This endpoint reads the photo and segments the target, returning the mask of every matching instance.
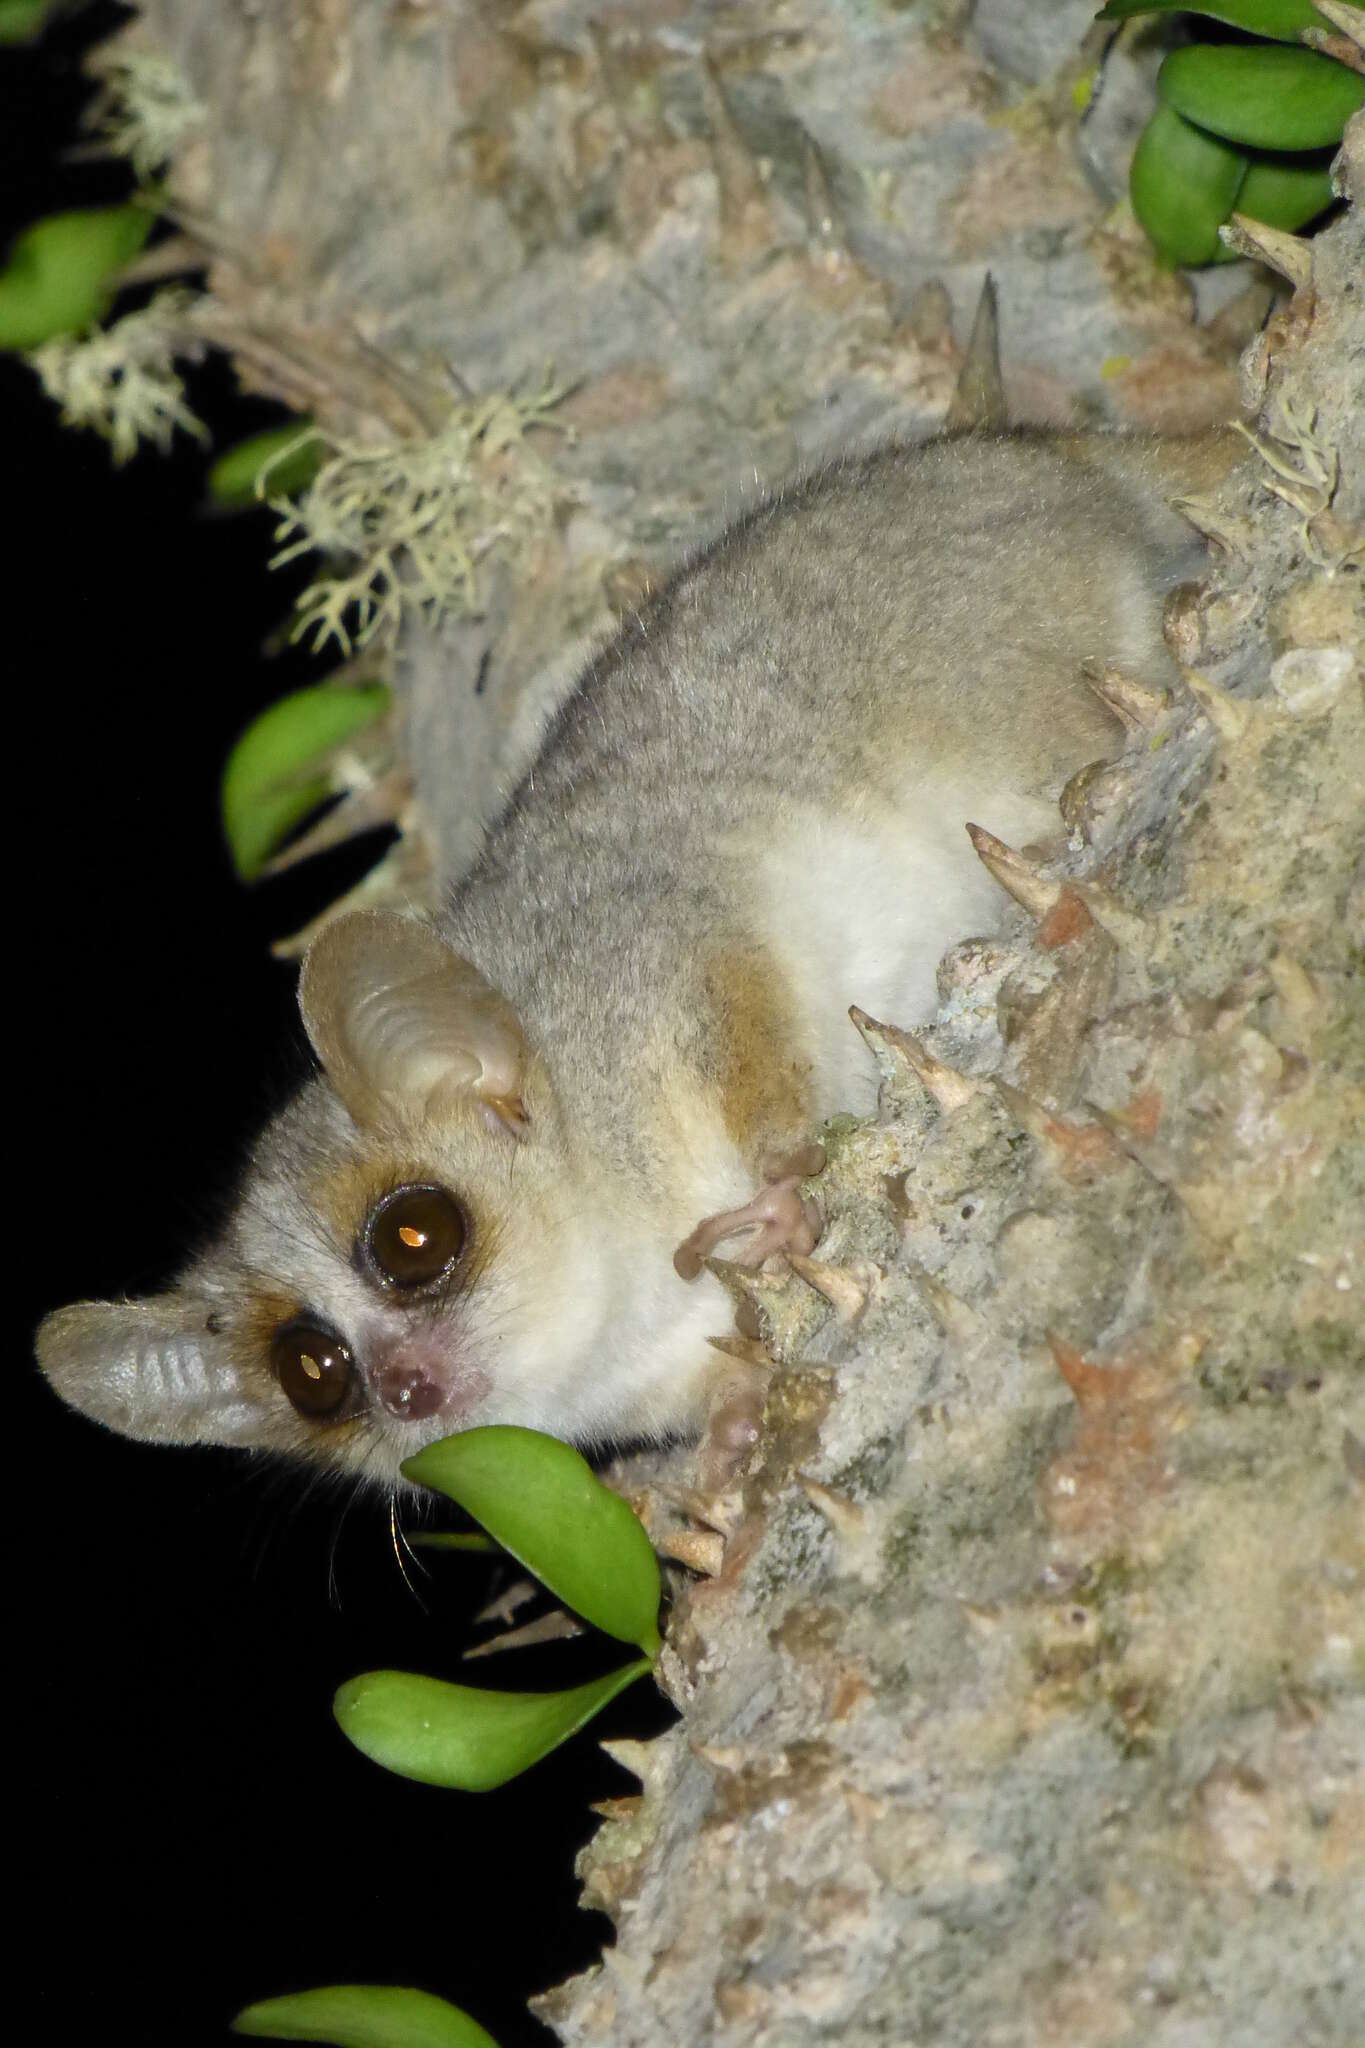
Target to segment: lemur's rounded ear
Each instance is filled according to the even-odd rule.
[[[270,1406],[260,1381],[243,1378],[228,1343],[218,1335],[209,1301],[183,1288],[144,1302],[82,1302],[54,1311],[41,1322],[36,1341],[38,1364],[65,1403],[119,1433],[140,1441],[186,1444],[254,1445],[264,1441]]]
[[[359,911],[341,915],[325,927],[305,956],[298,995],[304,1024],[318,1058],[349,1112],[361,1126],[411,1128],[437,1118],[461,1098],[477,1100],[491,1116],[516,1132],[527,1123],[522,1097],[526,1057],[523,1035],[511,1005],[426,922],[391,912]]]

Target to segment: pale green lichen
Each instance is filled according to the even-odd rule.
[[[205,119],[205,108],[194,96],[187,81],[170,58],[156,51],[120,48],[105,54],[97,66],[106,81],[108,100],[99,133],[114,153],[129,160],[140,182],[149,182],[173,156],[187,135]]]
[[[549,527],[564,486],[524,444],[530,427],[555,424],[545,416],[565,393],[548,382],[534,395],[504,393],[453,405],[444,423],[430,436],[376,446],[332,438],[332,454],[299,501],[269,500],[281,516],[275,567],[311,550],[356,566],[314,582],[299,598],[295,639],[311,632],[315,651],[334,639],[345,653],[395,633],[406,611],[417,611],[432,624],[478,610],[478,567],[498,550],[518,548]]]
[[[185,322],[192,295],[177,288],[161,293],[146,307],[86,337],[58,336],[31,353],[29,358],[49,396],[60,406],[63,424],[90,428],[110,442],[116,464],[128,460],[144,442],[166,451],[177,428],[205,441],[208,432],[190,409],[174,361],[187,352]]]

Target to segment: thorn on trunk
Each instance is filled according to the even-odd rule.
[[[1083,679],[1098,698],[1131,730],[1151,730],[1168,707],[1167,693],[1152,689],[1112,663],[1099,668],[1087,663],[1082,666]]]
[[[1324,0],[1324,5],[1316,6],[1316,10],[1328,20],[1359,49],[1365,50],[1365,8],[1350,4],[1348,0]]]
[[[1198,658],[1204,648],[1206,636],[1204,606],[1207,596],[1207,585],[1191,580],[1180,583],[1167,594],[1163,609],[1162,630],[1165,643],[1178,662],[1188,664]]]
[[[890,1077],[915,1080],[945,1114],[958,1109],[983,1091],[983,1084],[940,1061],[912,1036],[896,1027],[876,1020],[858,1006],[850,1006],[849,1016],[883,1070]]]
[[[721,1488],[680,1488],[670,1494],[673,1504],[693,1521],[726,1538],[732,1536],[742,1524],[744,1517],[743,1487],[731,1484]]]
[[[1303,238],[1269,226],[1235,211],[1219,231],[1220,241],[1236,253],[1266,264],[1287,279],[1297,291],[1311,284],[1313,271],[1312,245]]]
[[[864,1538],[866,1531],[866,1517],[862,1509],[845,1495],[837,1492],[803,1474],[798,1474],[798,1481],[807,1498],[845,1543],[858,1543]]]
[[[980,826],[968,822],[966,829],[974,849],[991,876],[1035,919],[1041,919],[1054,908],[1062,893],[1062,884],[1044,878],[1037,866]]]
[[[670,1773],[670,1765],[666,1746],[661,1742],[620,1737],[601,1740],[599,1747],[615,1762],[640,1781],[647,1795],[663,1790]]]
[[[860,1320],[868,1305],[870,1290],[853,1268],[833,1264],[794,1253],[788,1253],[788,1263],[801,1279],[832,1305],[841,1323],[854,1324]]]
[[[912,1282],[941,1333],[956,1343],[967,1344],[976,1341],[986,1330],[985,1319],[949,1288],[936,1276],[921,1268],[911,1268],[910,1275]]]
[[[395,900],[410,900],[425,883],[428,855],[417,835],[398,840],[376,866],[370,869],[353,888],[345,893],[299,931],[271,943],[271,955],[279,960],[300,958],[331,920],[354,909],[369,908]]]
[[[263,879],[272,878],[309,859],[336,848],[370,830],[389,825],[402,827],[404,814],[412,795],[411,780],[405,769],[395,769],[366,786],[351,789],[309,829],[291,841],[259,870]]]
[[[1047,1331],[1046,1341],[1060,1373],[1081,1408],[1112,1398],[1120,1383],[1116,1375],[1109,1369],[1091,1364],[1079,1349],[1052,1331]]]
[[[590,1811],[609,1823],[635,1821],[643,1809],[644,1801],[640,1794],[629,1797],[588,1802]]]
[[[806,220],[808,236],[813,249],[818,250],[833,266],[848,256],[847,238],[842,218],[830,184],[823,155],[813,138],[808,133],[804,138],[804,171]]]
[[[1071,884],[1095,922],[1115,944],[1136,955],[1145,952],[1150,945],[1151,930],[1147,919],[1121,904],[1108,889],[1097,883],[1078,880]]]
[[[1125,1155],[1112,1133],[1101,1123],[1077,1125],[1054,1116],[1046,1107],[1010,1084],[996,1078],[994,1085],[1001,1102],[1024,1131],[1060,1166],[1068,1179],[1085,1180],[1122,1162]]]
[[[707,1577],[718,1577],[723,1568],[725,1552],[725,1538],[715,1531],[695,1529],[680,1529],[661,1532],[655,1539],[656,1547],[662,1554]]]
[[[770,1369],[774,1363],[771,1355],[758,1339],[736,1333],[729,1333],[710,1337],[706,1340],[710,1347],[745,1364]]]
[[[584,1624],[560,1608],[523,1624],[506,1630],[490,1639],[462,1651],[462,1661],[471,1661],[524,1647],[536,1646],[551,1641],[572,1639],[585,1633]]]
[[[1181,671],[1184,683],[1218,737],[1224,744],[1234,744],[1243,739],[1251,724],[1253,716],[1251,708],[1210,682],[1193,669],[1185,668]]]
[[[988,272],[982,285],[966,353],[944,423],[948,432],[973,430],[1002,431],[1009,425],[999,354],[998,308],[995,284]]]
[[[764,239],[771,228],[769,200],[758,164],[729,106],[714,59],[706,52],[700,66],[702,100],[709,128],[712,163],[717,183],[720,216],[723,229],[741,239]]]
[[[1253,553],[1256,538],[1255,530],[1250,521],[1223,513],[1211,500],[1194,496],[1184,496],[1171,499],[1172,507],[1201,534],[1233,558],[1245,561]]]
[[[1165,1185],[1138,1149],[1139,1142],[1149,1142],[1154,1138],[1160,1112],[1160,1098],[1150,1091],[1146,1096],[1138,1098],[1128,1113],[1115,1113],[1086,1098],[1081,1105],[1109,1135],[1124,1157],[1143,1171],[1158,1185]]]

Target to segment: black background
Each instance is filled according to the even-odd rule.
[[[9,1271],[17,1284],[9,1379],[17,1409],[8,1469],[19,1481],[7,1573],[21,1604],[9,1631],[11,1796],[27,1809],[11,1864],[24,1898],[11,1970],[37,1997],[30,2033],[51,2042],[97,2041],[110,2032],[154,2048],[227,2042],[226,2020],[249,2000],[316,1982],[414,1982],[467,2006],[507,2048],[551,2038],[522,2009],[526,1993],[588,1964],[611,1929],[576,1909],[572,1851],[593,1829],[588,1801],[638,1789],[595,1745],[600,1733],[646,1733],[665,1718],[651,1688],[637,1686],[588,1734],[504,1792],[476,1797],[415,1786],[372,1767],[335,1730],[329,1700],[343,1678],[383,1664],[456,1676],[469,1613],[490,1590],[488,1565],[449,1558],[411,1593],[397,1566],[382,1505],[308,1493],[296,1475],[216,1452],[156,1450],[119,1441],[61,1409],[32,1366],[30,1334],[41,1313],[67,1299],[145,1291],[165,1281],[225,1200],[249,1132],[304,1062],[290,969],[270,961],[268,939],[301,923],[347,874],[245,891],[232,878],[217,826],[217,778],[230,740],[257,708],[324,671],[299,651],[267,661],[261,647],[290,608],[291,586],[266,572],[271,519],[203,512],[205,453],[181,436],[170,459],[146,452],[120,472],[93,434],[64,430],[25,363],[0,356],[0,429],[6,454],[5,785],[18,814],[8,836],[9,1011],[21,1044],[8,1057]],[[0,165],[4,239],[42,212],[122,198],[129,181],[120,165],[69,160],[85,98],[80,51],[119,18],[102,6],[59,26],[29,51],[0,50]],[[477,1683],[567,1685],[614,1661],[592,1643],[512,1656],[465,1671]],[[241,396],[221,363],[189,374],[190,398],[223,447],[278,416]]]

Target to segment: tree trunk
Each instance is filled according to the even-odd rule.
[[[765,489],[835,450],[942,421],[985,267],[999,288],[1006,392],[1014,419],[1184,428],[1231,414],[1241,393],[1262,434],[1220,499],[1197,514],[1219,545],[1207,584],[1171,609],[1171,646],[1197,677],[1173,704],[1128,702],[1134,732],[1121,762],[1072,786],[1067,859],[1046,870],[992,856],[1026,912],[1002,940],[965,941],[943,966],[941,1016],[921,1042],[867,1027],[883,1077],[881,1114],[831,1128],[820,1261],[747,1286],[744,1325],[777,1362],[763,1447],[716,1517],[725,1547],[668,1510],[656,1466],[623,1470],[663,1544],[720,1569],[678,1585],[662,1672],[680,1724],[621,1757],[643,1781],[584,1852],[586,1889],[619,1929],[603,1965],[540,2002],[566,2043],[733,2043],[1358,2044],[1365,2001],[1365,885],[1361,574],[1365,503],[1365,243],[1356,209],[1282,254],[1299,287],[1262,333],[1263,274],[1162,272],[1118,199],[1160,48],[1152,30],[1094,31],[1089,0],[930,0],[919,8],[770,0],[739,6],[262,3],[248,11],[148,0],[128,42],[168,54],[197,106],[169,166],[175,208],[214,258],[194,330],[229,348],[246,380],[312,413],[342,451],[411,451],[506,393],[501,443],[465,439],[479,503],[473,584],[401,582],[392,757],[405,769],[404,841],[369,890],[467,860],[584,648],[688,547]],[[465,818],[452,844],[431,846],[423,775],[460,762]],[[1341,155],[1343,195],[1365,203],[1365,117]],[[567,394],[528,424],[547,377]]]

